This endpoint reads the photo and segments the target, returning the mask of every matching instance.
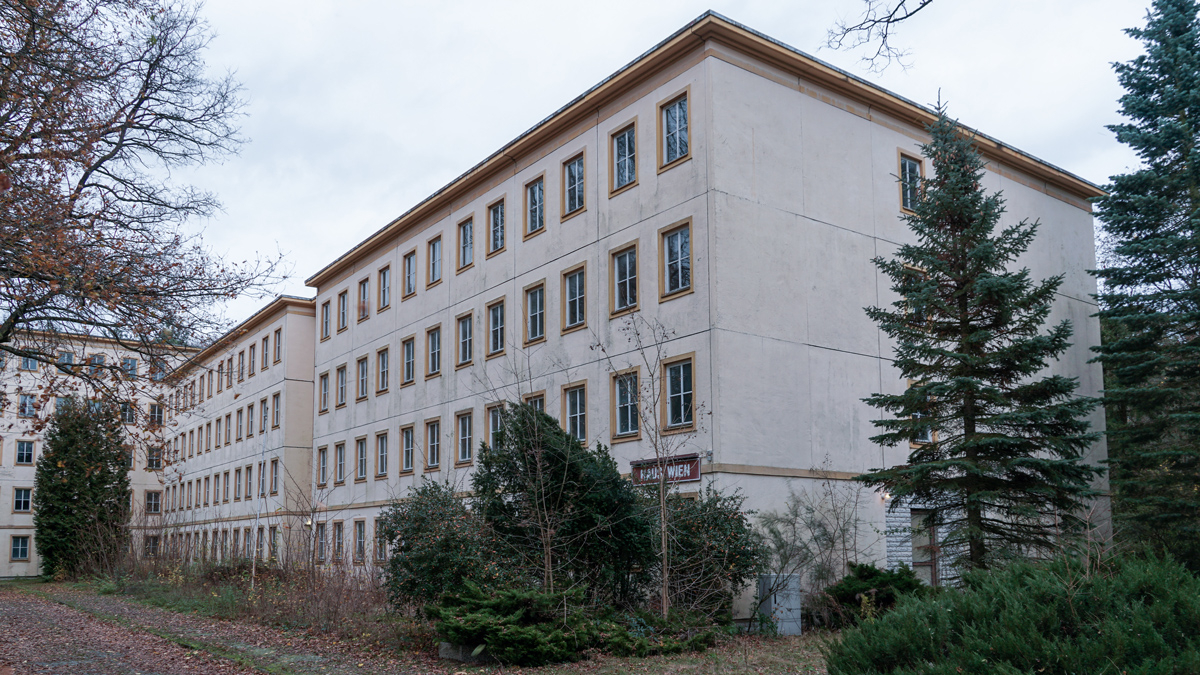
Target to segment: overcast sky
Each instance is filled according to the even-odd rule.
[[[1135,58],[1141,47],[1121,30],[1143,23],[1148,0],[938,0],[898,30],[895,43],[911,51],[909,69],[892,66],[881,74],[870,73],[859,61],[862,53],[824,49],[825,33],[839,17],[852,18],[862,9],[861,0],[682,0],[574,2],[396,2],[357,0],[208,0],[202,12],[216,33],[206,60],[215,71],[235,70],[249,100],[242,130],[251,142],[227,162],[178,176],[220,196],[225,211],[200,226],[210,246],[236,260],[282,250],[293,272],[275,291],[312,296],[303,280],[403,212],[709,8],[917,102],[931,105],[941,95],[959,121],[1098,184],[1136,165],[1136,156],[1115,142],[1105,125],[1118,121],[1115,102],[1121,93],[1110,63]],[[227,306],[229,320],[243,320],[265,301],[245,297]]]

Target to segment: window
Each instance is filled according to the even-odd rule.
[[[245,351],[240,351],[237,356],[237,378],[239,382],[244,380],[245,366]],[[179,402],[177,398],[177,405]]]
[[[345,445],[340,443],[335,445],[335,482],[339,483],[345,481]]]
[[[440,236],[430,241],[428,245],[428,254],[429,276],[427,284],[431,286],[441,281],[442,277],[442,241]]]
[[[503,404],[489,407],[488,409],[489,441],[492,447],[497,447],[499,444],[499,435],[501,431],[503,422]]]
[[[544,205],[544,181],[541,177],[526,186],[526,202],[527,206],[526,217],[526,235],[533,235],[543,230],[545,214]]]
[[[125,377],[129,379],[136,379],[138,375],[138,360],[134,358],[123,358],[121,362],[121,370]],[[211,397],[211,384],[209,390],[209,394]],[[209,381],[211,382],[211,372]]]
[[[214,373],[210,370],[207,374],[207,394],[206,398],[212,399],[213,391],[213,385]]]
[[[324,562],[326,558],[326,523],[322,522],[316,524],[315,530],[316,548],[316,556],[318,561]],[[237,533],[235,529],[235,538]]]
[[[636,435],[639,431],[638,402],[638,375],[636,371],[614,374],[614,392],[613,399],[615,407],[615,435],[620,436]]]
[[[262,338],[261,350],[262,359],[261,364],[261,370],[268,370],[268,365],[269,343],[270,337],[266,336]]]
[[[377,352],[377,391],[381,392],[386,391],[389,387],[389,349],[383,349]]]
[[[489,254],[495,253],[505,248],[504,215],[504,201],[502,200],[489,207],[489,225],[490,229],[489,246]]]
[[[346,401],[346,366],[341,366],[336,371],[336,405],[339,406],[345,405]]]
[[[34,441],[17,441],[16,446],[16,452],[15,463],[19,465],[30,465],[34,463]]]
[[[900,155],[900,177],[901,207],[906,210],[912,211],[916,208],[919,198],[922,176],[922,165],[919,159],[904,155]]]
[[[427,468],[435,468],[439,466],[440,460],[440,422],[437,421],[427,422]]]
[[[132,404],[123,401],[120,405],[120,418],[123,424],[131,424],[135,422],[135,410]]]
[[[224,477],[223,502],[229,502],[230,496],[230,472],[225,470]]]
[[[380,524],[377,518],[374,525],[375,536],[374,541],[374,551],[376,561],[381,562],[385,561],[387,557],[387,544],[386,531]]]
[[[434,376],[440,374],[440,328],[432,328],[427,333],[428,358],[427,365],[427,376]]]
[[[365,546],[366,540],[365,525],[365,521],[354,521],[355,533],[355,538],[354,559],[359,562],[363,561],[365,557]]]
[[[162,493],[157,491],[147,491],[145,494],[145,512],[148,514],[157,514],[161,513],[161,499]]]
[[[468,219],[458,225],[458,266],[459,271],[473,265],[473,219]]]
[[[338,321],[337,326],[339,331],[346,329],[348,325],[348,292],[344,291],[337,296],[337,301]]]
[[[915,412],[910,416],[914,423],[913,436],[910,445],[919,445],[931,443],[935,441],[935,433],[932,425],[928,423],[923,424],[919,421],[927,416],[927,413],[921,412]],[[927,404],[929,399],[922,397],[922,403]]]
[[[367,448],[366,439],[357,439],[355,443],[356,459],[356,480],[364,480],[367,475]]]
[[[270,465],[270,490],[271,494],[277,494],[279,487],[279,459],[272,459]]]
[[[319,400],[319,411],[324,412],[328,410],[329,379],[327,373],[320,375],[319,380],[318,394]]]
[[[233,357],[231,356],[227,359],[226,366],[226,388],[232,388],[233,378]],[[163,372],[165,373],[165,367]]]
[[[266,496],[267,480],[266,462],[259,462],[258,465],[259,478],[258,485],[258,493],[260,497]]]
[[[71,374],[73,370],[72,366],[73,362],[73,353],[69,352],[59,352],[57,359],[57,367],[60,372],[67,374]],[[28,357],[23,357],[19,367],[20,370],[27,370],[25,360]],[[36,369],[36,360],[33,364]]]
[[[267,399],[261,399],[259,403],[260,417],[259,429],[260,433],[265,433],[268,427],[268,416]]]
[[[232,426],[231,421],[231,415],[227,414],[225,417],[225,437],[224,439],[225,445],[229,445],[231,441]]]
[[[144,557],[151,558],[157,557],[159,554],[159,547],[160,537],[148,535],[144,537]]]
[[[18,369],[24,371],[37,371],[38,367],[38,361],[32,357],[24,356],[20,360]]]
[[[912,534],[911,539],[912,568],[916,577],[928,585],[933,586],[938,586],[938,557],[939,545],[938,534],[934,515],[932,511],[913,509],[910,515],[910,521]]]
[[[327,483],[328,473],[328,456],[327,448],[319,448],[318,453],[317,480],[318,485],[324,485]]]
[[[533,394],[526,397],[524,402],[531,407],[540,412],[545,412],[545,398],[544,394]]]
[[[278,364],[282,359],[282,345],[281,341],[282,333],[282,328],[274,330],[274,348],[273,361]]]
[[[634,309],[637,305],[637,250],[635,246],[615,253],[612,258],[613,280],[613,312],[619,312]]]
[[[18,402],[18,417],[31,418],[36,415],[36,407],[34,395],[26,394],[20,394]]]
[[[586,442],[587,438],[586,411],[586,386],[574,386],[564,391],[567,428],[568,434],[581,441]]]
[[[463,365],[471,362],[473,358],[473,316],[468,314],[457,319],[458,346],[458,365]]]
[[[412,427],[401,429],[402,453],[402,471],[409,472],[413,471],[414,449],[414,431]]]
[[[248,349],[249,355],[249,375],[254,376],[256,369],[257,360],[256,359],[257,349],[256,345],[251,344]]]
[[[637,179],[636,164],[636,127],[631,125],[613,135],[612,140],[612,191],[616,191],[635,183]]]
[[[693,402],[692,361],[687,359],[671,363],[666,365],[667,409],[667,427],[691,426],[693,420]]]
[[[234,487],[234,500],[240,500],[242,496],[242,469],[239,468],[234,470],[234,478],[235,482]]]
[[[414,251],[405,255],[403,260],[404,270],[404,283],[403,296],[408,297],[416,293],[416,277],[417,273],[416,264],[416,252]]]
[[[386,433],[376,435],[377,457],[376,476],[386,476],[388,472],[388,438]]]
[[[203,502],[204,506],[208,506],[209,502],[210,494],[210,477],[205,477],[203,480],[204,489],[203,494]],[[199,495],[197,495],[198,501],[199,499]]]
[[[685,95],[663,106],[661,110],[662,116],[660,134],[663,143],[662,152],[662,165],[665,166],[689,156],[689,147],[688,128],[689,124],[687,95]]]
[[[361,321],[369,318],[369,279],[362,279],[358,285],[358,301],[357,320]]]
[[[243,437],[244,418],[242,409],[238,409],[236,412],[236,419],[237,423],[236,432],[236,440],[240,441]]]
[[[686,225],[663,234],[662,239],[662,266],[661,292],[664,297],[683,292],[691,289],[691,262],[690,239],[690,225]]]
[[[356,363],[357,371],[357,400],[365,399],[368,395],[369,380],[368,369],[368,363],[366,358],[359,358]]]
[[[18,512],[27,512],[31,511],[31,499],[32,489],[26,488],[16,488],[14,491],[14,502],[13,511]],[[147,493],[147,499],[153,493]],[[157,513],[157,510],[152,512]]]
[[[163,466],[162,461],[162,448],[156,447],[147,448],[147,468],[154,470],[161,470]]]
[[[330,303],[327,301],[321,305],[321,338],[324,339],[330,337],[330,325],[331,321],[330,312]]]
[[[526,291],[525,297],[526,319],[526,342],[530,343],[545,339],[545,290],[543,285],[539,285]]]
[[[403,383],[408,384],[413,382],[415,377],[415,339],[410,338],[402,343],[403,357]]]
[[[578,269],[566,271],[563,278],[563,330],[582,328],[586,322],[586,271],[582,266]]]
[[[472,461],[472,413],[465,413],[459,415],[457,419],[458,425],[458,462],[463,463]]]
[[[584,158],[581,154],[563,163],[564,215],[572,214],[583,209],[585,204],[584,193]]]
[[[502,299],[488,307],[489,325],[489,355],[494,355],[503,352],[505,347],[504,322],[504,303]]]
[[[272,396],[272,416],[271,423],[273,428],[279,427],[280,423],[281,401],[281,394],[277,393]]]
[[[14,561],[28,561],[30,557],[30,536],[12,536],[11,559]]]

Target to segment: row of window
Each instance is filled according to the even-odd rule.
[[[100,377],[107,367],[107,354],[92,354],[86,358],[85,363],[87,370],[87,374],[92,377]],[[57,353],[55,368],[66,374],[73,374],[77,372],[74,353],[65,351]],[[136,379],[139,375],[139,360],[132,357],[122,357],[120,371],[121,376],[130,379]],[[17,367],[18,371],[38,372],[41,364],[37,358],[25,356],[17,359]],[[167,370],[161,367],[157,367],[153,369],[153,376],[156,381],[163,379]],[[7,359],[0,355],[0,369],[6,365]]]
[[[163,549],[160,535],[147,535],[143,541],[143,554],[147,557],[157,557],[161,555],[188,560],[221,559],[236,557],[278,558],[281,551],[279,526],[259,526],[251,549],[252,527],[219,528],[167,535],[167,547]],[[313,553],[317,562],[342,562],[345,548],[345,522],[340,521],[323,521],[315,523],[313,533]],[[352,521],[352,556],[356,563],[365,562],[368,550],[367,523],[362,519]],[[377,561],[386,560],[387,548],[385,535],[377,519],[374,523],[374,556]],[[14,559],[28,559],[28,537],[25,537],[24,548],[25,558],[17,558],[14,542]]]
[[[282,360],[282,328],[277,328],[272,333],[250,343],[247,348],[239,351],[236,355],[236,369],[234,355],[217,362],[215,371],[211,366],[186,384],[178,386],[168,398],[168,411],[171,416],[177,411],[187,409],[225,390],[234,388],[234,375],[239,383],[259,372],[268,370],[272,364],[279,364]]]
[[[215,472],[211,475],[179,482],[165,487],[163,492],[146,492],[146,512],[152,514],[198,508],[254,499],[254,463],[235,469]],[[280,491],[282,476],[279,458],[273,458],[269,461],[258,462],[258,496],[277,495]]]
[[[660,166],[666,168],[688,158],[688,102],[686,93],[660,106],[661,128]],[[626,190],[637,183],[636,120],[621,128],[610,136],[612,162],[611,177],[614,193]],[[584,156],[581,152],[562,163],[562,220],[586,210]],[[545,193],[544,176],[539,176],[524,186],[524,239],[545,231]],[[501,199],[486,206],[486,256],[491,257],[507,248],[505,199]],[[339,332],[348,328],[350,320],[350,292],[348,288],[337,294],[335,309],[328,300],[320,306],[320,339],[330,338],[336,309],[336,328]],[[475,225],[473,216],[456,224],[457,240],[454,253],[457,273],[471,268],[475,261]],[[443,281],[443,236],[439,234],[426,242],[426,272],[424,284],[428,290]],[[403,255],[401,300],[414,296],[418,289],[417,249]],[[390,265],[379,270],[377,276],[376,311],[383,311],[392,305],[392,272]],[[370,277],[358,281],[356,299],[357,304],[356,319],[361,322],[369,318],[372,297]],[[668,282],[664,287],[664,295],[689,286],[680,279],[680,266],[686,264],[679,257],[681,242],[675,242],[674,275],[668,270]]]
[[[254,402],[216,419],[179,435],[174,438],[173,459],[181,460],[211,452],[214,447],[218,448],[253,437],[255,433],[256,410]],[[258,403],[259,433],[265,432],[269,426],[272,430],[281,426],[281,393],[273,393],[268,406],[268,398],[262,398]]]
[[[35,462],[35,442],[31,440],[17,440],[14,444],[14,465],[33,465]],[[2,449],[3,440],[0,440],[0,459],[3,456]]]

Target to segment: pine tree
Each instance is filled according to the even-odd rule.
[[[1098,350],[1106,372],[1106,393],[1115,513],[1126,536],[1148,541],[1170,550],[1194,570],[1200,570],[1200,239],[1200,39],[1199,5],[1193,0],[1155,0],[1144,28],[1125,31],[1145,44],[1145,54],[1114,67],[1126,92],[1120,101],[1125,123],[1109,126],[1119,141],[1135,149],[1143,165],[1139,170],[1112,177],[1105,196],[1096,203],[1109,253],[1101,270],[1100,318],[1105,325],[1105,343]]]
[[[72,398],[64,400],[58,405],[45,438],[44,451],[37,462],[35,477],[35,536],[44,575],[75,576],[84,573],[110,571],[126,546],[130,504],[128,467],[129,457],[123,443],[123,426],[115,409]]]
[[[858,480],[892,494],[892,510],[917,504],[933,508],[944,550],[955,555],[963,568],[984,568],[1003,557],[1030,554],[1054,548],[1062,531],[1084,526],[1080,513],[1093,493],[1088,483],[1102,471],[1080,462],[1082,454],[1096,439],[1084,417],[1096,407],[1096,400],[1073,395],[1078,382],[1065,376],[1042,374],[1047,365],[1066,350],[1073,329],[1065,320],[1042,333],[1061,275],[1035,282],[1027,269],[1011,271],[1008,266],[1035,240],[1038,222],[998,227],[1004,208],[1001,194],[986,195],[982,186],[983,161],[970,140],[941,108],[923,152],[933,165],[933,176],[920,179],[914,213],[904,217],[917,242],[901,246],[893,259],[874,259],[900,298],[891,308],[867,307],[868,315],[896,342],[894,365],[910,385],[902,395],[875,394],[864,401],[895,416],[873,422],[883,432],[871,440],[887,446],[914,444],[907,464],[869,472]]]

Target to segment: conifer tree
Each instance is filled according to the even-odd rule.
[[[69,576],[92,572],[108,572],[125,549],[130,509],[128,465],[129,457],[123,443],[123,425],[116,410],[70,397],[59,404],[45,438],[44,451],[37,461],[34,490],[36,506],[34,517],[36,544],[41,557],[43,575]]]
[[[1005,207],[1000,193],[986,195],[982,185],[983,161],[970,139],[940,108],[938,120],[928,129],[932,139],[921,148],[933,167],[933,176],[919,179],[913,213],[903,217],[915,236],[915,243],[900,246],[893,259],[875,258],[875,264],[889,278],[900,299],[889,308],[867,307],[868,314],[895,342],[894,366],[911,385],[902,394],[875,394],[864,401],[892,415],[873,423],[884,432],[871,439],[886,446],[913,445],[907,464],[869,472],[858,480],[892,494],[892,510],[916,504],[933,508],[944,549],[964,568],[986,568],[1002,557],[1030,554],[1054,548],[1062,531],[1083,526],[1080,512],[1093,492],[1088,483],[1102,471],[1081,461],[1082,454],[1096,438],[1084,417],[1098,405],[1094,399],[1075,396],[1076,379],[1043,373],[1047,366],[1067,349],[1073,328],[1065,321],[1042,331],[1062,276],[1033,281],[1028,269],[1012,270],[1009,265],[1034,242],[1038,222],[998,226]]]
[[[1200,149],[1200,24],[1196,0],[1154,0],[1145,28],[1131,28],[1125,32],[1145,44],[1145,53],[1130,62],[1114,65],[1126,93],[1120,100],[1125,123],[1109,126],[1119,140],[1136,151],[1143,165],[1138,170],[1113,177],[1097,207],[1109,253],[1097,274],[1102,282],[1100,317],[1105,326],[1105,343],[1098,349],[1106,374],[1106,393],[1115,513],[1125,535],[1159,544],[1195,570],[1200,570]]]

